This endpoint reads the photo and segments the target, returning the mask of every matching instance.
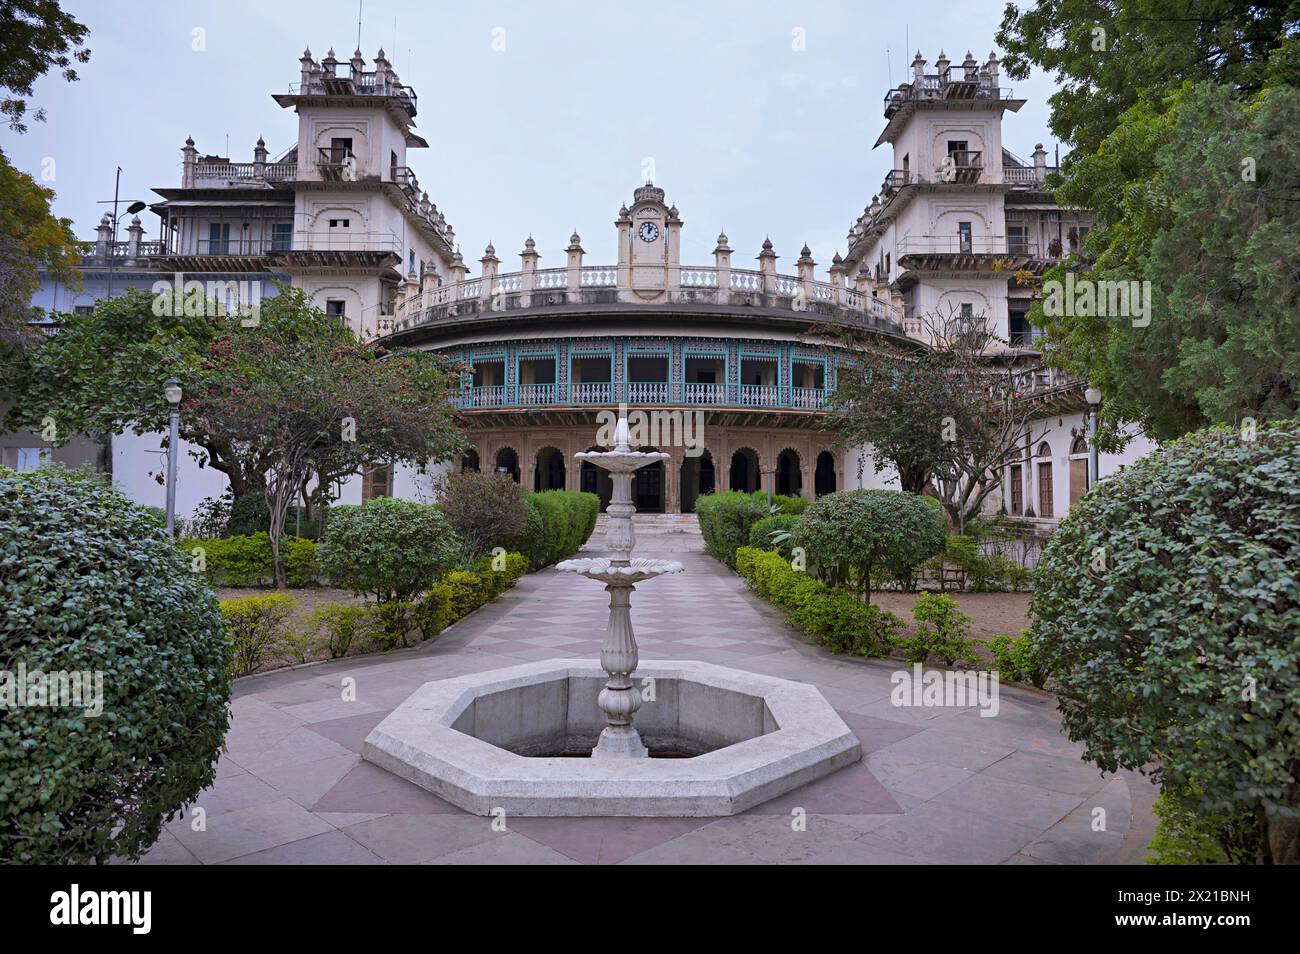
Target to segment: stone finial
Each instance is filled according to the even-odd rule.
[[[309,47],[305,48],[300,61],[304,62],[308,62],[312,61],[312,54]]]
[[[536,245],[535,241],[530,234],[525,242],[525,248],[528,252],[534,250]]]
[[[762,244],[762,250],[765,252],[771,252],[774,247],[772,241],[770,240],[770,236],[767,236]]]
[[[195,142],[191,137],[187,137],[184,146],[187,151],[191,151],[195,149]]]
[[[715,254],[720,253],[729,253],[733,251],[728,244],[728,238],[724,231],[720,231],[717,240],[717,244],[714,250]]]
[[[575,228],[570,237],[568,250],[580,250],[580,244],[581,240],[578,232]]]
[[[496,260],[494,247],[491,241],[489,241],[485,249],[485,255],[483,260]]]

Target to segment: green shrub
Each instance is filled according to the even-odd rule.
[[[509,552],[498,555],[489,555],[481,558],[476,570],[487,578],[489,591],[493,598],[513,586],[527,572],[528,566],[527,559],[522,553]],[[503,562],[504,568],[500,570],[494,569],[494,565],[499,561]]]
[[[374,616],[374,625],[370,632],[370,646],[381,651],[388,651],[409,646],[412,635],[418,631],[423,639],[423,629],[419,624],[416,603],[408,600],[391,599],[368,608]]]
[[[987,644],[995,660],[995,665],[1003,679],[1029,684],[1042,689],[1050,675],[1026,628],[1018,637],[1003,635],[996,636]]]
[[[451,605],[451,588],[445,583],[439,582],[430,587],[415,604],[414,613],[414,621],[420,632],[422,640],[427,640],[435,637],[454,621]]]
[[[946,528],[939,512],[918,495],[899,491],[858,489],[827,494],[814,501],[807,507],[796,528],[793,543],[804,548],[810,567],[815,568],[818,577],[834,586],[855,587],[870,601],[872,571],[898,578],[912,576],[916,567],[942,550],[947,539]]]
[[[189,539],[178,541],[178,545],[192,560],[197,558],[196,549],[203,551],[204,575],[212,585],[236,588],[270,586],[275,581],[269,536],[265,531],[249,535],[212,539]],[[319,585],[321,573],[317,558],[317,546],[314,541],[287,536],[282,543],[282,553],[285,563],[287,586],[298,588]]]
[[[284,640],[284,623],[292,614],[297,601],[284,594],[271,594],[264,596],[247,596],[221,601],[220,610],[232,643],[232,675],[243,676],[257,671],[266,659],[267,654]]]
[[[868,656],[885,655],[902,627],[902,621],[892,614],[862,602],[846,591],[833,589],[792,568],[778,553],[742,546],[736,552],[737,569],[756,594],[787,610],[787,621],[803,632],[815,642],[833,651]]]
[[[510,475],[487,472],[466,471],[449,475],[441,484],[439,503],[449,523],[465,544],[467,553],[473,559],[497,546],[505,546],[514,541],[524,532],[528,521],[529,505],[525,491]]]
[[[371,644],[379,621],[373,605],[326,604],[318,607],[312,614],[307,629],[313,638],[313,649],[324,653],[329,659],[343,658],[354,647],[362,648]]]
[[[257,533],[270,531],[270,514],[265,494],[259,491],[252,491],[234,498],[230,507],[230,514],[223,536],[250,536]]]
[[[459,620],[488,601],[491,597],[489,585],[483,575],[470,571],[454,571],[446,575],[442,582],[449,588],[449,602],[453,620]]]
[[[755,522],[750,530],[748,545],[760,549],[777,551],[787,560],[791,558],[793,545],[791,534],[800,519],[796,514],[778,513],[763,518]]]
[[[944,593],[922,593],[913,607],[913,618],[916,624],[913,635],[898,640],[897,644],[909,662],[924,662],[932,656],[947,666],[979,663],[978,644],[969,637],[971,618],[960,612],[957,603]]]
[[[333,585],[348,589],[358,595],[373,595],[379,603],[395,600],[407,601],[427,588],[459,559],[462,543],[437,506],[379,496],[359,506],[340,506],[332,508],[328,528],[317,553],[321,569]]]
[[[697,499],[696,510],[706,550],[712,556],[732,568],[736,568],[736,552],[738,548],[748,545],[753,525],[769,515],[765,499],[758,495],[739,492],[703,495]]]
[[[1250,441],[1234,428],[1215,428],[1172,442],[1106,479],[1074,505],[1044,550],[1034,581],[1031,637],[1056,683],[1062,720],[1071,740],[1084,742],[1086,756],[1108,771],[1154,765],[1154,778],[1166,789],[1198,791],[1190,808],[1202,817],[1260,810],[1268,821],[1266,850],[1275,862],[1300,862],[1297,817],[1300,813],[1300,638],[1300,423],[1290,421],[1259,429]]]
[[[573,555],[586,542],[594,528],[600,500],[595,494],[555,490],[527,494],[530,515],[522,533],[510,548],[518,550],[528,557],[530,570],[537,570]]]
[[[1154,836],[1148,846],[1147,865],[1222,865],[1259,863],[1260,831],[1255,813],[1243,809],[1231,815],[1199,815],[1189,806],[1196,802],[1196,793],[1191,788],[1178,793],[1162,789],[1153,807],[1157,822]]]
[[[0,863],[81,864],[102,863],[114,856],[136,858],[158,839],[163,824],[213,782],[217,757],[229,724],[229,646],[215,598],[149,514],[128,501],[99,476],[52,466],[18,474],[0,467],[0,668],[13,672],[22,663],[28,673],[88,672],[101,675],[102,714],[92,717],[80,706],[16,706],[0,717]]]

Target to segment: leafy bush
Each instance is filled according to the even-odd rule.
[[[409,600],[391,599],[370,607],[374,620],[374,626],[370,634],[373,647],[384,652],[410,645],[410,637],[418,630],[423,638],[422,631],[417,622],[417,604]]]
[[[900,491],[858,489],[827,494],[815,500],[807,507],[796,528],[793,543],[805,549],[810,566],[815,567],[818,576],[832,585],[848,587],[853,585],[870,600],[872,570],[887,572],[893,578],[910,576],[918,565],[936,554],[944,547],[948,535],[941,514],[920,496]]]
[[[306,630],[313,638],[312,648],[323,653],[330,659],[343,658],[354,647],[366,647],[372,642],[378,621],[373,607],[368,605],[327,604],[317,608],[312,614]]]
[[[732,568],[736,569],[736,551],[749,543],[752,529],[755,524],[769,515],[765,499],[760,499],[757,495],[734,492],[704,495],[697,499],[696,510],[706,550],[712,556]]]
[[[523,532],[510,548],[519,550],[528,557],[530,570],[537,570],[573,555],[586,542],[594,528],[599,508],[599,497],[590,493],[550,490],[525,495],[531,512]]]
[[[800,519],[796,514],[778,513],[763,518],[754,523],[750,530],[748,546],[764,550],[775,550],[788,560],[792,550],[791,533]]]
[[[212,585],[238,588],[268,586],[275,582],[269,535],[263,531],[251,535],[212,539],[191,539],[179,541],[178,545],[190,558],[197,558],[196,548],[203,550],[204,575]],[[317,559],[317,546],[314,541],[287,536],[282,542],[281,550],[285,565],[287,586],[297,588],[319,585],[321,572]]]
[[[1254,864],[1259,862],[1260,833],[1254,812],[1241,810],[1234,814],[1201,816],[1188,806],[1196,801],[1194,790],[1188,789],[1178,793],[1163,789],[1156,800],[1153,809],[1157,822],[1154,836],[1148,846],[1147,863],[1155,865],[1209,865]]]
[[[528,570],[527,557],[517,552],[507,552],[497,555],[489,555],[480,560],[476,570],[486,578],[491,599],[512,587]],[[502,563],[502,569],[495,569],[494,564]]]
[[[264,596],[249,596],[220,601],[220,610],[232,642],[232,675],[243,676],[258,671],[270,651],[283,642],[285,634],[284,625],[293,612],[296,601],[287,595],[272,594]]]
[[[913,618],[916,624],[913,635],[900,639],[897,644],[909,662],[923,662],[933,656],[946,666],[980,663],[976,642],[969,638],[970,617],[960,612],[957,603],[945,593],[922,593],[913,607]]]
[[[231,513],[232,496],[228,486],[221,497],[206,497],[196,506],[187,525],[189,536],[202,540],[215,539],[226,535]]]
[[[0,863],[99,864],[114,856],[137,857],[158,839],[163,823],[212,783],[219,750],[228,727],[230,647],[215,598],[148,512],[132,504],[98,476],[52,466],[19,474],[0,468],[0,667],[12,672],[22,663],[28,673],[92,673],[91,697],[102,691],[102,714],[91,715],[79,704],[8,707],[0,721]]]
[[[902,628],[902,621],[889,612],[862,602],[846,591],[833,589],[794,569],[778,553],[742,546],[736,552],[737,570],[756,594],[787,610],[787,621],[803,632],[815,642],[833,651],[868,656],[878,656],[886,654]]]
[[[1287,422],[1260,429],[1251,441],[1232,428],[1210,429],[1171,443],[1107,479],[1075,504],[1045,549],[1035,577],[1031,637],[1058,686],[1059,704],[1069,738],[1085,743],[1085,755],[1107,771],[1151,765],[1163,789],[1196,790],[1191,808],[1201,817],[1261,809],[1267,821],[1267,843],[1260,846],[1276,862],[1300,862],[1300,738],[1295,717],[1300,708],[1300,630],[1300,422]]]
[[[468,555],[475,558],[495,546],[504,546],[517,539],[526,527],[529,515],[529,505],[525,491],[509,474],[467,471],[449,475],[440,485],[440,505],[447,520],[465,544]]]
[[[995,665],[1002,678],[1017,682],[1030,684],[1038,688],[1043,688],[1050,674],[1030,636],[1029,630],[1025,629],[1017,638],[1002,634],[996,636],[987,644],[995,660]]]
[[[439,582],[429,588],[415,604],[413,615],[413,619],[420,632],[422,640],[433,639],[454,621],[451,605],[451,588],[444,583]]]
[[[234,498],[230,506],[230,515],[223,536],[249,536],[270,530],[270,513],[265,494],[259,491],[252,491]]]
[[[462,543],[437,506],[379,496],[359,506],[340,506],[332,508],[328,528],[317,553],[321,568],[332,583],[360,595],[372,595],[381,603],[393,600],[409,600],[429,586],[458,560]]]

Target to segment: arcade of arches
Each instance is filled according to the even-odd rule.
[[[749,492],[771,489],[773,493],[810,498],[843,488],[842,456],[829,450],[829,434],[792,429],[769,429],[713,427],[706,428],[703,454],[687,456],[685,447],[641,448],[669,452],[671,459],[638,470],[632,492],[639,513],[694,513],[696,499],[703,494],[733,490]],[[602,449],[592,444],[596,432],[590,427],[557,427],[532,430],[508,429],[476,429],[468,434],[474,446],[462,457],[461,469],[505,472],[531,490],[564,489],[597,493],[604,509],[613,491],[608,473],[573,457],[577,452]]]

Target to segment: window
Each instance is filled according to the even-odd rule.
[[[94,311],[94,305],[75,305],[73,311],[75,315],[91,315]]]
[[[346,316],[346,301],[337,299],[327,299],[326,304],[325,311],[327,315],[334,316],[342,318]]]
[[[958,222],[959,244],[959,250],[963,253],[969,254],[973,251],[972,222]]]
[[[51,450],[47,447],[21,447],[15,449],[14,462],[14,470],[21,472],[35,470],[42,466],[49,464],[51,460]]]
[[[963,322],[972,322],[974,317],[973,304],[968,302],[962,302],[959,307],[959,313],[960,317]]]
[[[348,137],[331,138],[330,153],[330,162],[340,164],[348,157],[352,155],[352,139]]]
[[[1011,254],[1029,254],[1027,229],[1024,225],[1007,223],[1008,251]]]
[[[392,497],[392,470],[390,466],[381,464],[366,468],[363,472],[362,498],[363,502],[379,497]]]
[[[292,231],[293,227],[292,223],[272,223],[272,251],[287,251],[291,249],[292,245]]]
[[[209,223],[209,229],[208,254],[221,255],[229,254],[229,247],[230,227],[229,223]]]
[[[1009,315],[1010,346],[1020,348],[1028,348],[1034,345],[1033,330],[1029,323],[1025,312],[1012,310]]]
[[[1047,519],[1054,518],[1053,468],[1050,453],[1050,446],[1045,442],[1040,445],[1038,452],[1037,470],[1038,486],[1038,516]]]
[[[1088,491],[1089,480],[1089,453],[1086,439],[1081,436],[1077,436],[1071,446],[1069,465],[1069,490],[1071,506]]]
[[[1018,516],[1023,514],[1024,489],[1023,484],[1023,469],[1019,464],[1010,466],[1010,514]]]
[[[339,219],[329,219],[329,228],[350,228],[350,219],[346,218],[341,218]]]

